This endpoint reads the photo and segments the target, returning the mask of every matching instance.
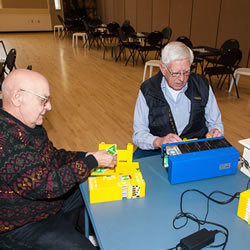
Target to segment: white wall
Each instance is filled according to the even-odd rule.
[[[0,32],[4,32],[25,31],[48,31],[52,30],[51,19],[50,14],[48,9],[16,9],[10,8],[12,9],[0,9]]]

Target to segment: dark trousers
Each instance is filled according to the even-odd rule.
[[[133,154],[133,160],[136,161],[136,160],[141,158],[148,157],[156,155],[160,155],[161,154],[161,150],[160,149],[158,150],[143,150],[139,148],[137,148]]]
[[[30,223],[14,230],[0,235],[0,249],[5,250],[9,249],[14,250],[24,250],[29,249],[40,250],[44,249],[53,250],[67,250],[90,249],[96,249],[84,235],[78,231],[84,231],[84,218],[83,214],[84,204],[79,188],[76,187],[63,197],[65,198],[62,209],[57,214],[39,222]]]

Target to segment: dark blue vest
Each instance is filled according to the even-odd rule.
[[[149,108],[149,125],[150,133],[156,136],[163,137],[170,133],[174,133],[177,134],[177,131],[174,119],[169,105],[161,89],[161,83],[163,75],[160,71],[159,73],[146,81],[141,85],[141,90],[145,98],[147,104]],[[192,138],[204,138],[208,130],[205,123],[205,107],[207,103],[208,99],[209,91],[209,84],[206,78],[200,75],[195,74],[191,73],[188,80],[188,87],[185,94],[191,101],[191,110],[190,115],[189,122],[185,128],[180,136],[182,139],[185,138],[191,139]]]

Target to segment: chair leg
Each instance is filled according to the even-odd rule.
[[[209,74],[209,82],[212,89],[213,91],[213,86],[211,76]]]
[[[223,75],[222,75],[219,80],[218,85],[217,83],[217,88],[223,89],[222,88],[227,77],[227,75],[225,75],[224,79],[223,79]],[[222,78],[223,80],[222,82],[221,83]]]
[[[237,96],[237,98],[239,98],[239,94],[237,85],[236,80],[233,74],[232,77],[235,87]]]
[[[115,60],[116,63],[121,56],[121,53],[126,49],[122,46],[120,46],[119,54],[118,55]]]
[[[148,67],[147,62],[144,67],[143,81],[144,82],[146,77],[147,65]]]
[[[235,71],[233,76],[231,80],[230,86],[228,92],[231,92],[232,88],[234,84],[234,77],[236,80],[236,84],[238,87],[238,83],[240,76],[241,75],[236,72],[238,71]]]
[[[153,67],[151,64],[150,69],[150,73],[149,77],[152,77]]]
[[[106,49],[105,45],[104,48],[103,59],[105,59],[105,49],[106,51],[105,47]]]

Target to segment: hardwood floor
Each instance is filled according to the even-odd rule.
[[[72,48],[71,38],[59,39],[51,33],[7,33],[0,36],[0,40],[3,40],[8,50],[15,47],[17,51],[17,58],[16,62],[17,68],[26,68],[29,64],[33,65],[33,70],[42,73],[49,81],[51,86],[52,110],[48,112],[44,124],[52,141],[56,147],[71,150],[97,151],[99,142],[116,143],[119,149],[125,149],[128,142],[132,142],[133,122],[133,111],[143,74],[144,66],[140,61],[134,68],[130,62],[126,67],[123,61],[114,62],[109,51],[106,54],[106,59],[102,60],[103,54],[103,49]],[[221,111],[225,129],[225,138],[242,153],[244,147],[239,144],[238,140],[250,137],[250,77],[241,76],[239,84],[240,99],[236,99],[235,88],[229,95],[226,90],[227,84],[220,90],[215,88],[215,93]],[[217,80],[215,76],[214,87]]]

